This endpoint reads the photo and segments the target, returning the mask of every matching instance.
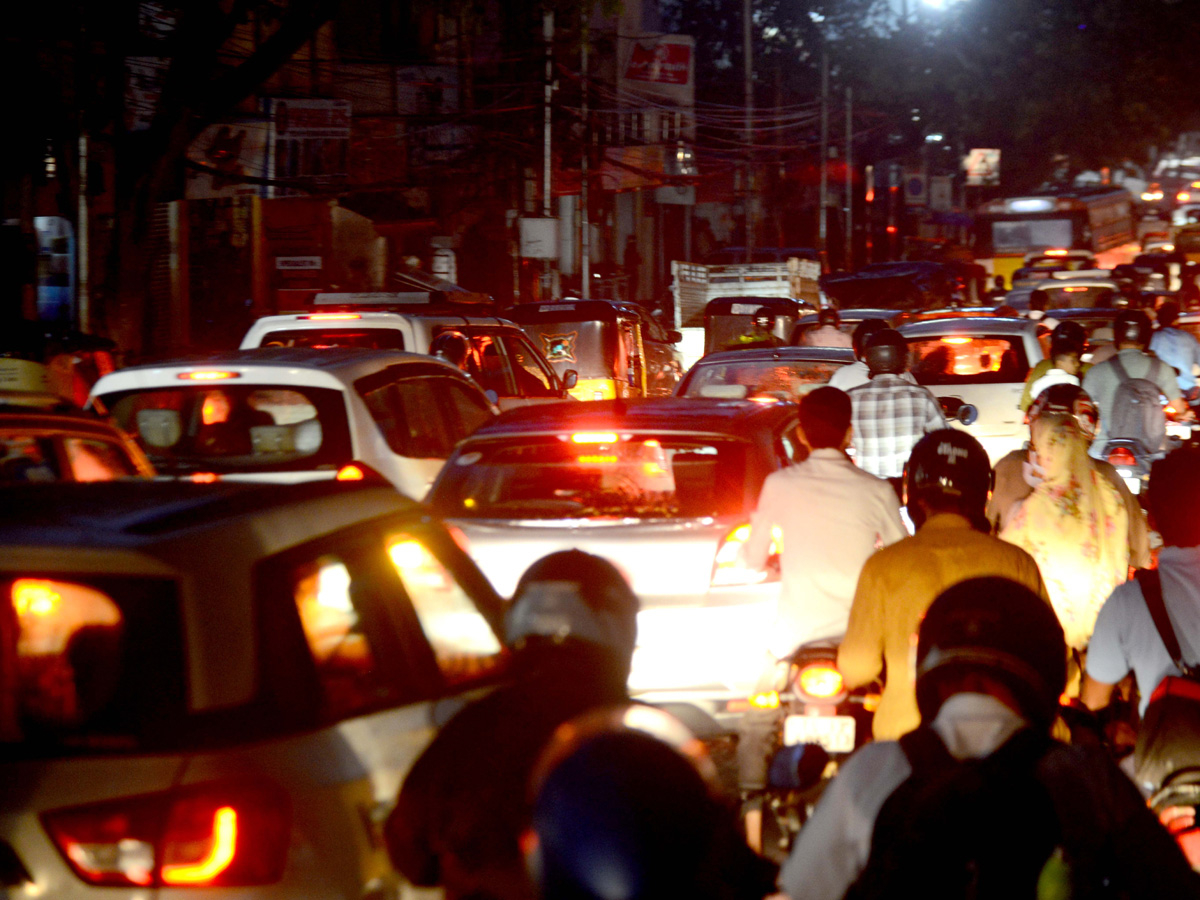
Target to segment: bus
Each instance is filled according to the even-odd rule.
[[[992,200],[978,208],[974,226],[974,254],[977,262],[993,276],[1001,274],[1010,285],[1014,271],[1021,267],[1027,254],[1044,252],[1048,250],[1088,250],[1097,256],[1099,265],[1110,267],[1128,259],[1116,258],[1108,266],[1100,255],[1132,243],[1136,240],[1133,197],[1127,190],[1110,185],[1089,185],[1063,189],[1045,189],[1023,196]]]

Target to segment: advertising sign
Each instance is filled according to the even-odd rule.
[[[351,130],[351,104],[347,100],[275,98],[269,101],[270,121],[269,178],[274,181],[312,180],[316,184],[327,184],[347,177],[347,162]],[[283,185],[272,185],[271,196],[277,197],[303,193]]]
[[[1000,184],[1000,149],[972,148],[963,161],[963,167],[966,173],[966,185],[971,186],[994,186]]]

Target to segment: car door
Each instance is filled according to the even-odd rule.
[[[504,410],[520,406],[563,400],[564,396],[557,376],[549,367],[528,338],[522,333],[501,332],[493,335],[493,340],[501,352],[512,383],[515,389],[511,396],[499,398],[499,407]]]

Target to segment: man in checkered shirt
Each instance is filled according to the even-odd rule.
[[[940,402],[929,390],[902,377],[907,368],[908,349],[906,340],[895,329],[884,329],[871,335],[865,346],[864,356],[871,375],[870,381],[849,391],[853,408],[852,420],[855,461],[862,469],[876,476],[892,479],[895,485],[901,477],[912,448],[925,433],[948,427]]]

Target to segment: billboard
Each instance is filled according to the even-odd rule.
[[[995,186],[1000,184],[1000,149],[974,148],[963,159],[963,167],[966,173],[966,185],[971,186]]]
[[[270,128],[268,155],[268,177],[273,182],[311,182],[315,188],[347,179],[348,155],[351,131],[351,104],[348,100],[274,98],[268,101]],[[304,195],[302,191],[284,184],[271,184],[270,196],[277,197]]]

